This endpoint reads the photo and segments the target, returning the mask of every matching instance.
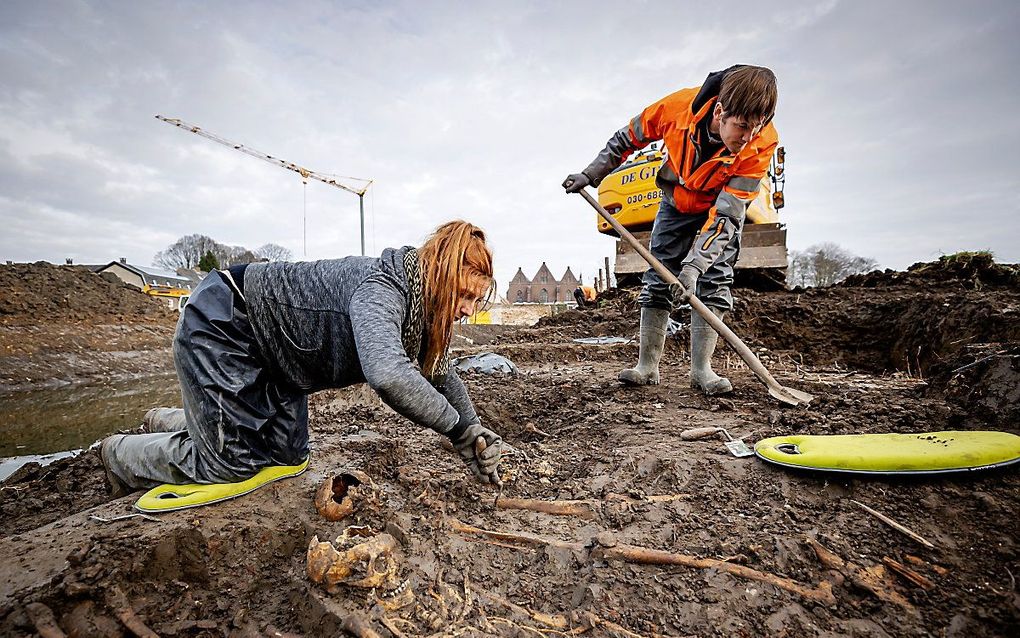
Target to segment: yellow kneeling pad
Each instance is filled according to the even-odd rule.
[[[147,491],[134,505],[135,509],[143,512],[154,513],[172,511],[211,504],[237,497],[249,493],[270,482],[299,475],[307,468],[310,459],[306,459],[302,464],[291,466],[273,466],[264,468],[252,477],[241,482],[217,484],[192,484],[180,485],[164,484]]]
[[[769,438],[757,442],[754,447],[756,455],[766,461],[789,467],[837,472],[868,474],[928,474],[972,471],[1000,467],[1020,462],[1020,437],[1009,433],[990,431],[944,431],[939,432],[907,434],[811,435],[794,435]]]

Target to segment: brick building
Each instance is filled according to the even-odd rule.
[[[544,261],[535,276],[529,279],[520,267],[510,282],[506,298],[509,303],[564,303],[573,301],[573,291],[580,285],[578,280],[569,267],[559,280],[554,277]]]

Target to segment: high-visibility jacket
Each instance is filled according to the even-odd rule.
[[[747,207],[756,196],[778,143],[778,134],[770,121],[735,156],[723,146],[710,158],[701,158],[697,129],[705,117],[710,118],[725,74],[740,67],[736,66],[722,71],[711,73],[702,86],[679,90],[649,106],[611,137],[606,146],[584,172],[596,186],[633,152],[655,141],[663,141],[667,153],[657,173],[657,185],[662,188],[664,200],[683,214],[709,214],[699,238],[684,264],[691,263],[702,273],[719,257],[723,248],[740,229]]]

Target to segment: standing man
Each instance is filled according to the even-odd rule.
[[[667,152],[655,179],[664,194],[653,225],[649,251],[677,276],[685,292],[673,291],[651,267],[643,276],[643,289],[638,299],[641,306],[639,363],[621,372],[618,379],[632,385],[659,384],[659,362],[662,356],[669,315],[674,304],[685,303],[693,292],[720,320],[732,306],[731,286],[746,208],[756,196],[779,139],[771,122],[778,97],[774,72],[764,67],[738,65],[709,74],[703,86],[683,89],[651,105],[611,137],[606,146],[585,170],[567,177],[563,184],[568,193],[577,193],[589,185],[596,186],[632,153],[661,139]],[[691,385],[710,395],[732,392],[731,383],[711,370],[711,359],[719,336],[698,313],[691,313]]]

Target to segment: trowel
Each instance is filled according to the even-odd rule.
[[[753,450],[741,439],[734,439],[725,428],[719,427],[701,427],[682,431],[680,436],[681,440],[689,441],[704,439],[722,432],[727,440],[724,444],[733,456],[740,458],[749,457],[754,455]]]

